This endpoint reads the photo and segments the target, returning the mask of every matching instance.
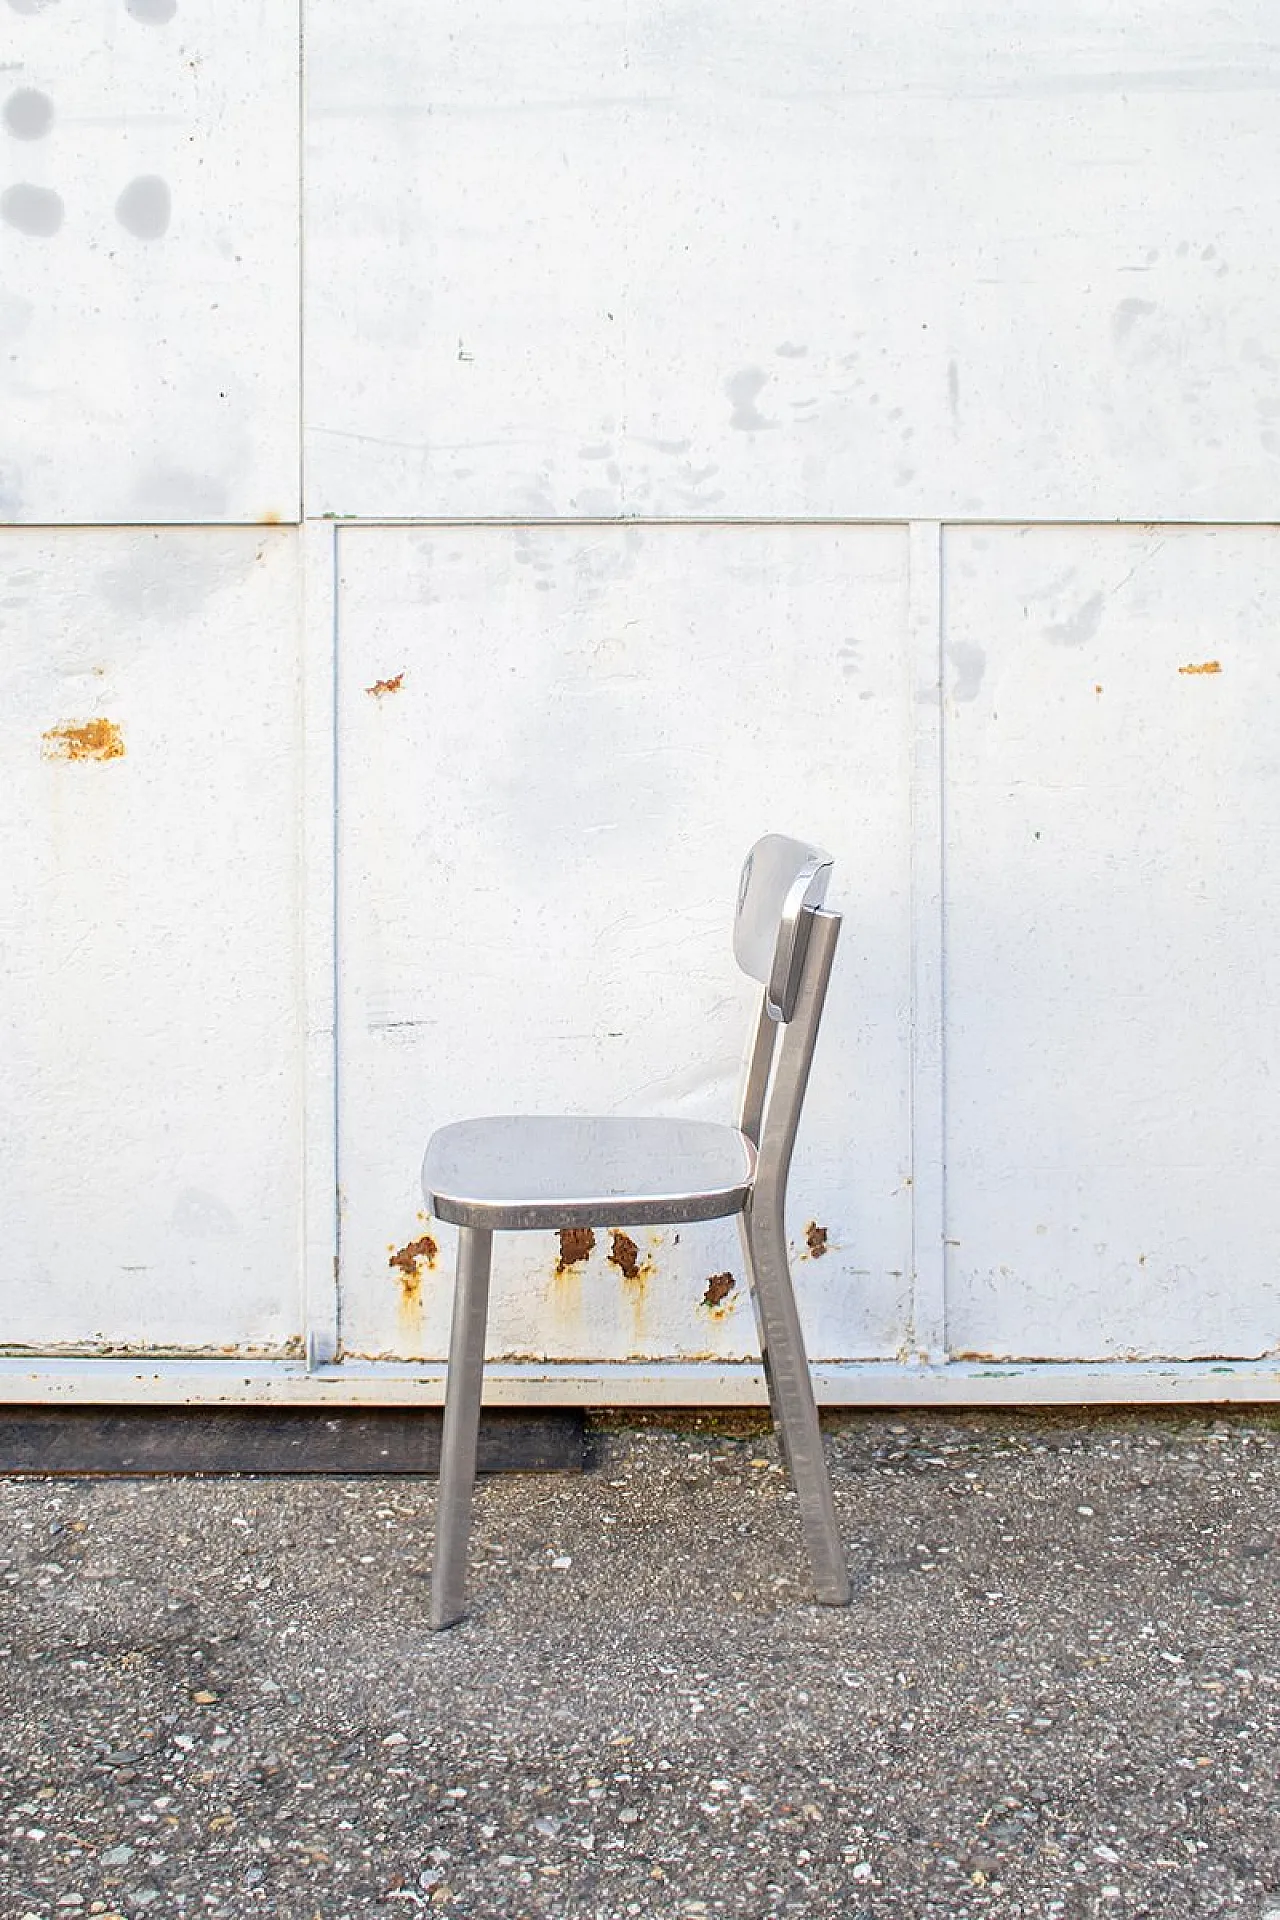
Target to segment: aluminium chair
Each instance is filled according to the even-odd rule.
[[[774,1423],[795,1490],[819,1602],[847,1605],[850,1591],[788,1260],[784,1216],[788,1173],[841,921],[823,906],[832,863],[827,855],[785,836],[769,835],[754,845],[743,866],[734,930],[735,960],[765,988],[749,1056],[738,1126],[666,1118],[510,1116],[463,1121],[432,1134],[422,1167],[423,1190],[431,1215],[459,1229],[442,1445],[431,1603],[431,1628],[448,1628],[463,1618],[467,1551],[476,1465],[493,1232],[683,1223],[737,1215]]]

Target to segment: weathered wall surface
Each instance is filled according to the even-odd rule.
[[[447,1323],[450,1235],[420,1215],[415,1170],[431,1125],[503,1105],[728,1115],[749,1005],[727,945],[736,860],[759,831],[794,830],[830,847],[848,920],[793,1186],[797,1281],[830,1399],[1280,1391],[1276,1240],[1280,1107],[1272,1066],[1280,431],[1280,303],[1274,275],[1280,57],[1269,9],[1091,1],[988,9],[616,0],[566,13],[535,0],[354,9],[319,0],[10,0],[0,15],[0,805],[4,836],[0,1324],[10,1396],[434,1398]],[[495,1391],[510,1398],[735,1398],[758,1391],[735,1237],[716,1228],[598,1244],[565,1270],[553,1236],[509,1239],[497,1270]]]

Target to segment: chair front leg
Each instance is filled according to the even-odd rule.
[[[435,1550],[432,1579],[430,1625],[436,1631],[451,1627],[464,1617],[467,1554],[476,1468],[493,1236],[490,1230],[460,1227],[439,1473]]]
[[[825,1605],[845,1605],[851,1600],[851,1588],[837,1524],[831,1485],[787,1254],[781,1203],[762,1203],[758,1188],[742,1217],[742,1228],[775,1422],[800,1509],[803,1533],[815,1580],[816,1598]]]

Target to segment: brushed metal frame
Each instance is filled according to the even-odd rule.
[[[505,1189],[484,1201],[486,1130],[505,1129],[498,1146],[506,1165],[522,1124],[538,1128],[540,1147],[557,1123],[543,1119],[463,1123],[432,1136],[423,1165],[423,1191],[433,1214],[458,1223],[457,1266],[446,1393],[430,1618],[432,1630],[448,1629],[464,1616],[466,1569],[482,1394],[493,1231],[642,1221],[673,1223],[737,1214],[773,1418],[798,1502],[817,1600],[827,1605],[847,1605],[851,1595],[786,1246],[785,1211],[787,1180],[841,924],[840,916],[821,907],[831,867],[829,857],[783,836],[768,836],[749,853],[740,887],[734,945],[738,963],[765,986],[743,1086],[738,1129],[706,1129],[739,1141],[746,1177],[697,1190],[675,1172],[688,1123],[598,1121],[591,1126],[661,1129],[673,1155],[672,1176],[658,1194],[652,1182],[628,1193],[612,1187],[596,1201],[587,1199],[581,1167],[566,1162],[561,1183],[544,1180],[536,1197],[515,1202]],[[477,1172],[445,1191],[440,1172],[464,1131],[477,1150]],[[568,1140],[583,1142],[582,1122],[565,1123]],[[765,916],[773,928],[771,945],[759,939]]]

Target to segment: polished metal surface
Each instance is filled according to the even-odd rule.
[[[765,988],[742,1096],[741,1127],[656,1118],[508,1116],[463,1121],[438,1131],[428,1143],[421,1179],[430,1213],[461,1228],[448,1378],[431,1614],[432,1628],[450,1627],[463,1616],[466,1553],[482,1387],[492,1231],[696,1221],[737,1213],[773,1415],[796,1493],[818,1601],[841,1606],[851,1598],[786,1247],[785,1208],[787,1180],[841,921],[820,907],[832,865],[825,855],[783,836],[769,836],[754,847],[743,870],[735,932],[735,957]]]
[[[760,1143],[756,1180],[740,1225],[771,1406],[797,1499],[819,1602],[843,1606],[852,1595],[840,1540],[814,1395],[787,1256],[785,1217],[787,1179],[841,923],[839,915],[822,911],[811,914],[806,957],[793,1019],[781,1030]]]
[[[446,1403],[443,1421],[430,1616],[433,1631],[456,1624],[464,1610],[466,1561],[476,1464],[492,1249],[492,1233],[463,1227],[459,1235]]]
[[[755,1148],[738,1129],[710,1122],[620,1117],[504,1116],[469,1120],[441,1129],[431,1139],[422,1168],[423,1189],[431,1214],[448,1223],[511,1230],[547,1229],[570,1225],[656,1224],[730,1216],[744,1206],[755,1170]]]
[[[741,969],[766,987],[766,1007],[772,1019],[786,1021],[792,1018],[804,963],[804,947],[809,925],[805,912],[823,904],[832,869],[830,855],[783,835],[768,835],[759,840],[748,854],[742,870],[734,930],[734,954]]]

